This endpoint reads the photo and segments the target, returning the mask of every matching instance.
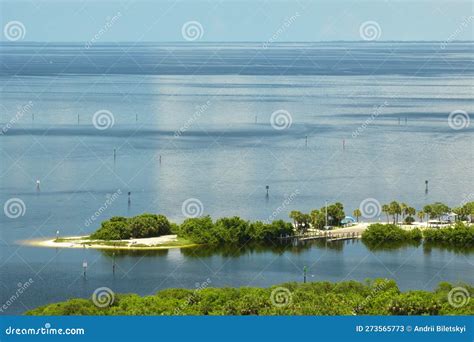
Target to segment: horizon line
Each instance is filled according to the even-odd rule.
[[[372,41],[362,40],[333,40],[311,41],[283,41],[279,42],[257,41],[189,41],[182,40],[178,41],[139,41],[141,42],[133,41],[111,41],[95,42],[94,45],[117,44],[179,44],[197,45],[200,44],[219,44],[217,43],[236,44],[248,43],[257,44],[263,44],[267,43],[268,45],[289,44],[316,43],[368,43],[366,44],[375,43],[421,43],[419,42],[428,43],[474,43],[474,40],[376,40]],[[90,40],[80,41],[77,40],[73,41],[17,41],[0,40],[0,44],[4,43],[13,45],[30,44],[82,44],[90,42]]]

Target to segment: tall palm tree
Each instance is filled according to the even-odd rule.
[[[406,203],[403,202],[400,204],[400,208],[402,217],[402,221],[403,221],[405,216],[408,215],[407,211],[409,207]]]
[[[387,223],[389,223],[389,216],[390,208],[388,204],[384,204],[383,206],[382,204],[382,212],[386,214],[387,218]]]
[[[389,206],[390,210],[389,210],[390,212],[393,216],[394,221],[393,222],[394,224],[398,224],[398,221],[399,215],[402,213],[400,204],[396,201],[392,201]]]
[[[355,209],[353,212],[354,217],[356,218],[357,222],[359,222],[359,217],[363,216],[362,215],[361,211],[359,210],[361,209]]]
[[[421,222],[423,222],[425,214],[423,211],[419,211],[417,214],[417,215]]]

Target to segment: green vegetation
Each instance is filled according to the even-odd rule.
[[[108,220],[101,223],[101,227],[95,232],[91,234],[90,239],[107,240],[117,240],[135,238],[157,237],[163,235],[171,234],[172,225],[165,216],[145,213],[131,218],[119,217],[113,217]]]
[[[462,223],[458,221],[453,227],[426,229],[422,231],[418,229],[405,230],[393,224],[372,224],[362,233],[362,241],[369,247],[373,248],[378,246],[385,247],[389,244],[395,244],[392,246],[400,246],[400,243],[420,242],[423,238],[427,243],[464,248],[470,248],[474,247],[474,226]]]
[[[467,225],[461,222],[457,222],[454,227],[450,227],[433,229],[428,229],[424,230],[423,235],[426,242],[433,243],[438,243],[443,245],[447,245],[459,247],[474,247],[474,225]]]
[[[474,202],[468,202],[461,206],[462,207],[453,208],[453,212],[458,215],[458,220],[463,220],[467,221],[474,222]]]
[[[342,203],[336,202],[336,203],[317,209],[312,210],[309,214],[305,214],[299,211],[291,211],[289,217],[293,219],[294,225],[299,232],[304,232],[311,227],[315,229],[323,229],[326,224],[326,211],[327,213],[327,226],[341,226],[341,222],[345,217],[344,207]]]
[[[415,221],[413,217],[416,213],[416,209],[410,206],[405,203],[400,203],[396,201],[393,201],[388,204],[382,205],[382,212],[386,214],[387,220],[387,224],[390,220],[390,216],[392,216],[392,223],[396,225],[399,221],[400,216],[404,222],[410,224]]]
[[[456,307],[449,304],[450,292],[455,286],[447,283],[440,283],[435,291],[431,292],[417,290],[415,291],[401,292],[393,280],[378,279],[363,283],[352,281],[336,283],[325,282],[299,283],[294,282],[268,288],[203,288],[194,290],[180,289],[168,289],[160,291],[155,295],[143,297],[134,294],[116,295],[114,300],[109,306],[102,308],[96,307],[91,299],[71,299],[65,302],[46,305],[27,312],[27,315],[193,315],[389,315],[474,315],[474,301],[466,299],[465,304]],[[472,297],[474,293],[474,287],[460,283],[468,295]]]
[[[241,244],[249,241],[258,242],[268,242],[282,236],[293,235],[293,228],[291,224],[280,220],[274,221],[268,224],[260,221],[252,222],[246,221],[238,217],[224,218],[219,219],[214,222],[209,216],[198,218],[190,218],[184,221],[177,229],[177,234],[199,244],[220,245],[228,244],[233,245]]]
[[[431,219],[436,219],[441,220],[442,216],[450,211],[450,208],[446,205],[442,203],[438,202],[432,204],[424,206],[423,210],[429,217]]]
[[[270,242],[276,242],[278,238],[307,232],[309,228],[318,229],[324,229],[326,224],[333,227],[340,227],[345,215],[344,208],[341,203],[337,202],[318,209],[314,209],[308,214],[297,211],[291,211],[289,217],[293,219],[293,225],[284,221],[280,220],[269,223],[260,221],[250,222],[236,216],[218,219],[214,222],[209,216],[187,219],[180,225],[170,223],[164,215],[144,214],[130,218],[120,217],[114,217],[102,223],[100,228],[89,237],[91,243],[100,240],[104,240],[113,245],[113,241],[134,238],[156,237],[173,233],[190,243],[212,245],[241,245],[250,241],[259,244],[266,244]],[[371,245],[378,244],[409,242],[419,242],[423,237],[419,229],[405,230],[397,227],[400,217],[404,224],[411,225],[415,220],[414,215],[423,220],[425,216],[439,219],[452,210],[443,203],[438,202],[425,206],[422,211],[416,212],[415,208],[403,203],[393,201],[388,204],[382,205],[382,210],[391,224],[373,224],[364,232],[363,237],[364,242]],[[431,242],[450,243],[465,247],[474,246],[472,242],[471,228],[459,229],[444,229],[438,232],[427,230],[426,239]],[[472,221],[474,214],[474,202],[469,202],[458,208],[453,209],[458,215],[459,219]],[[362,214],[360,209],[356,209],[352,212],[358,221]],[[57,243],[66,239],[57,239]]]
[[[399,227],[394,224],[383,224],[377,223],[371,225],[363,232],[362,237],[363,242],[369,244],[381,244],[397,242],[417,242],[421,241],[422,237],[422,231],[416,228],[409,230],[405,230]]]

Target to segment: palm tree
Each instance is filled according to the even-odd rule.
[[[419,211],[417,214],[417,215],[421,222],[423,222],[425,214],[423,211]]]
[[[407,211],[409,207],[406,203],[403,202],[400,204],[400,208],[402,217],[402,221],[403,221],[405,216],[408,215]]]
[[[387,218],[387,223],[389,223],[389,216],[390,208],[388,204],[384,204],[383,206],[382,204],[382,212],[386,214]]]
[[[362,215],[361,211],[359,210],[361,209],[355,209],[353,212],[354,217],[356,218],[357,222],[359,222],[359,217],[363,216]]]
[[[393,222],[394,224],[398,224],[398,218],[402,211],[401,208],[400,204],[396,201],[392,201],[389,206],[390,210],[389,211],[393,216],[394,221]]]

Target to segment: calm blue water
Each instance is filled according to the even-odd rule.
[[[19,197],[26,205],[25,215],[15,219],[0,214],[0,305],[17,290],[17,283],[33,278],[33,286],[3,314],[18,313],[35,306],[76,296],[88,297],[98,286],[109,286],[115,291],[148,294],[165,287],[191,287],[210,278],[215,286],[269,285],[300,278],[303,265],[310,265],[314,279],[336,280],[375,277],[394,277],[402,288],[433,288],[441,280],[474,282],[472,256],[434,249],[430,252],[415,247],[389,252],[370,252],[360,243],[350,243],[338,250],[316,245],[299,253],[250,252],[232,257],[219,254],[196,257],[178,250],[150,255],[135,254],[119,257],[117,274],[113,278],[110,257],[99,251],[41,249],[17,245],[18,240],[54,236],[57,229],[61,235],[87,234],[97,228],[84,222],[118,189],[123,193],[99,216],[99,221],[114,215],[135,215],[146,211],[163,213],[178,222],[183,220],[182,202],[195,197],[203,203],[203,213],[214,217],[238,215],[247,219],[266,219],[296,190],[297,196],[274,217],[286,219],[290,210],[308,211],[323,206],[325,200],[343,202],[349,214],[366,198],[376,198],[381,204],[397,198],[418,208],[438,200],[455,207],[473,196],[474,125],[453,131],[448,122],[448,114],[458,109],[473,114],[474,43],[452,43],[442,50],[439,43],[323,43],[319,44],[280,44],[264,50],[254,44],[100,45],[87,50],[78,45],[0,44],[0,122],[5,132],[0,137],[0,203]],[[280,109],[291,113],[291,127],[276,131],[270,124],[271,114]],[[114,125],[104,131],[93,127],[93,114],[106,109],[114,116]],[[88,281],[81,279],[83,258],[90,262]],[[429,192],[425,195],[425,180],[429,180]],[[270,197],[265,198],[265,185],[269,186]],[[132,191],[130,206],[125,194]],[[36,180],[41,180],[40,191],[36,190]]]

